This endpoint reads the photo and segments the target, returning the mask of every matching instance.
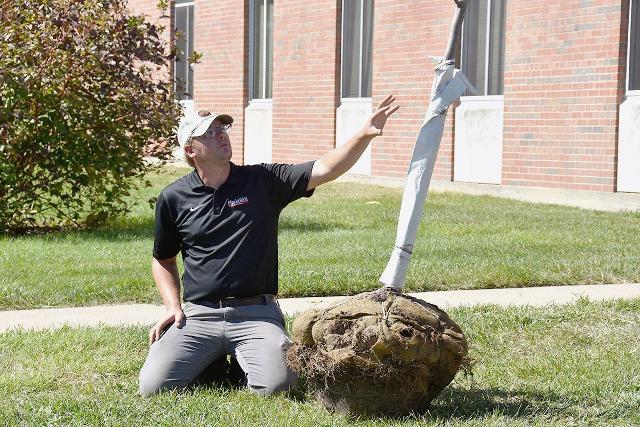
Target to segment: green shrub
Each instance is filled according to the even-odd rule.
[[[167,73],[171,50],[162,39],[163,27],[146,21],[144,17],[130,14],[126,9],[126,0],[15,0],[0,2],[0,156],[0,232],[18,233],[101,224],[109,217],[122,214],[128,210],[125,198],[140,179],[155,166],[144,160],[147,155],[166,160],[171,152],[174,128],[181,111],[171,93],[171,76]]]

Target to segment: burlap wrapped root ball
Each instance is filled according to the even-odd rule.
[[[293,342],[287,353],[288,362],[293,369],[306,379],[309,389],[325,407],[338,412],[359,415],[400,415],[423,410],[451,381],[466,360],[468,345],[461,328],[436,306],[415,298],[384,289],[363,293],[345,300],[328,308],[312,309],[303,313],[294,321],[292,334]]]

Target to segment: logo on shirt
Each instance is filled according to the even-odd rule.
[[[233,200],[228,200],[227,204],[231,209],[240,205],[244,205],[249,203],[249,201],[248,197],[244,196]]]
[[[194,207],[190,207],[190,211],[192,212],[198,209],[204,205],[202,204]]]

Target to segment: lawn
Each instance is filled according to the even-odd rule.
[[[640,304],[639,300],[595,303],[584,300],[570,306],[501,308],[488,306],[450,310],[449,314],[462,326],[470,341],[470,353],[475,362],[472,376],[458,375],[427,412],[400,419],[351,419],[328,412],[307,395],[295,400],[282,396],[260,398],[246,391],[215,387],[200,387],[179,393],[165,393],[145,399],[137,395],[137,375],[146,355],[146,328],[69,328],[36,332],[14,331],[0,334],[0,425],[54,425],[77,426],[141,425],[297,426],[375,426],[390,425],[413,426],[574,426],[593,425],[624,426],[640,425],[640,372],[637,367],[640,356]]]
[[[640,213],[610,213],[539,204],[533,204],[497,198],[446,193],[430,194],[417,240],[406,286],[409,291],[539,286],[544,285],[640,282]],[[165,174],[150,177],[154,187],[137,192],[132,198],[133,209],[131,215],[113,221],[102,229],[59,233],[46,236],[0,237],[0,309],[10,309],[160,301],[151,277],[150,262],[153,237],[153,212],[147,200],[177,177],[189,171],[184,169],[167,168]],[[379,287],[377,280],[387,261],[394,242],[402,189],[350,183],[332,183],[318,189],[312,198],[298,201],[283,211],[280,222],[280,295],[284,297],[353,294]]]

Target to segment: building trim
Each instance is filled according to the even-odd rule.
[[[479,96],[462,96],[460,97],[460,101],[461,103],[466,102],[504,102],[504,95],[483,95]]]
[[[492,10],[492,0],[487,0],[487,16],[486,31],[485,38],[486,36],[485,49],[485,81],[484,94],[487,95],[489,94],[489,64],[491,55],[490,51],[491,47],[491,36],[492,30],[491,26]]]
[[[360,104],[368,102],[370,103],[372,102],[372,98],[368,97],[354,97],[350,98],[341,98],[341,104],[347,104],[351,103],[356,104]]]
[[[634,92],[640,92],[640,91],[629,91],[630,80],[629,78],[631,62],[631,40],[632,34],[631,30],[632,24],[632,13],[635,0],[630,0],[629,4],[628,19],[628,27],[627,50],[627,54],[625,80],[625,91],[627,96],[635,96]]]

